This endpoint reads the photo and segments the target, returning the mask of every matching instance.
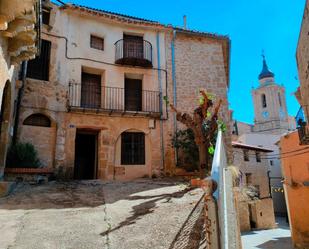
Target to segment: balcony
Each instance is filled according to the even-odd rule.
[[[152,66],[152,44],[149,42],[145,40],[141,39],[120,39],[122,40],[118,40],[115,44],[115,63],[117,64],[126,65],[139,66],[149,68],[153,67]]]
[[[106,113],[110,115],[114,114],[138,116],[143,116],[160,117],[160,100],[161,96],[160,92],[156,91],[142,90],[133,92],[128,89],[115,87],[99,86],[96,84],[87,84],[69,83],[69,111],[77,112]]]
[[[303,108],[301,107],[298,112],[295,118],[297,126],[299,136],[300,144],[303,145],[309,145],[309,125],[306,119]],[[303,107],[306,108],[308,108],[308,106]]]

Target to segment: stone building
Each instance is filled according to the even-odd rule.
[[[308,124],[309,112],[309,83],[308,76],[309,54],[308,36],[309,28],[309,1],[306,1],[304,11],[298,43],[296,55],[300,85],[295,95],[301,107],[296,117],[298,131],[291,132],[282,137],[279,142],[282,166],[282,170],[284,179],[284,189],[287,202],[287,207],[289,215],[289,220],[293,244],[294,248],[309,248],[309,214],[307,206],[309,201],[309,144],[309,128]]]
[[[265,56],[263,56],[262,69],[258,76],[259,82],[259,86],[252,90],[252,95],[254,107],[254,124],[252,125],[239,122],[234,122],[233,132],[234,136],[233,140],[239,142],[256,146],[268,148],[272,150],[272,152],[268,153],[268,165],[270,185],[273,190],[271,194],[274,202],[274,209],[277,216],[287,216],[286,205],[284,195],[281,191],[275,191],[279,189],[283,190],[282,180],[281,165],[279,148],[277,143],[282,135],[296,129],[295,119],[288,115],[285,94],[285,87],[276,83],[274,73],[270,71],[266,62]]]
[[[177,127],[174,116],[162,100],[162,96],[167,96],[180,111],[193,111],[196,93],[199,88],[203,88],[225,100],[220,115],[225,122],[230,123],[228,104],[226,100],[229,78],[229,63],[230,41],[227,37],[165,26],[157,22],[72,4],[58,6],[46,1],[43,7],[42,49],[41,56],[29,63],[25,88],[21,103],[18,136],[19,140],[30,142],[35,146],[43,166],[55,169],[55,173],[60,177],[80,179],[113,179],[122,180],[168,173],[173,174],[175,167],[175,152],[171,145],[171,137]],[[229,142],[228,132],[226,138]]]
[[[309,118],[309,81],[308,77],[309,71],[308,73],[309,57],[309,48],[307,40],[309,29],[309,5],[307,0],[306,2],[299,37],[296,55],[297,62],[298,68],[298,73],[300,82],[300,86],[295,94],[299,103],[300,103],[301,107],[298,117],[298,125],[297,123],[299,133],[300,143],[304,145],[309,145],[309,126],[308,122]]]
[[[1,105],[0,124],[0,179],[2,179],[8,145],[9,145],[14,134],[14,122],[16,115],[16,102],[18,98],[19,89],[23,85],[18,79],[18,73],[20,64],[22,61],[26,61],[35,57],[39,44],[40,26],[39,19],[40,0],[26,0],[22,1],[14,0],[1,0],[0,5],[0,101]]]
[[[252,229],[266,229],[273,228],[275,224],[273,201],[271,197],[271,188],[268,175],[268,163],[267,156],[272,150],[265,148],[247,144],[238,142],[232,142],[233,152],[234,164],[238,166],[240,174],[238,183],[237,184],[240,191],[236,192],[236,196],[238,211],[238,215],[241,231],[249,231]],[[253,187],[255,195],[252,199],[246,195],[246,189],[249,189]]]

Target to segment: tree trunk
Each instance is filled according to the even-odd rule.
[[[207,155],[208,152],[206,147],[205,144],[200,144],[198,145],[199,153],[199,169],[201,178],[204,178],[206,176],[206,172],[207,168],[208,168]]]

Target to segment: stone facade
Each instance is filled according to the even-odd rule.
[[[232,142],[233,148],[234,164],[238,166],[240,172],[239,181],[239,191],[236,191],[236,199],[239,222],[241,231],[249,231],[252,229],[267,229],[274,228],[275,224],[273,200],[271,196],[270,184],[268,174],[268,160],[264,157],[273,150],[244,144],[237,142]],[[260,197],[252,199],[247,196],[242,189],[253,185],[258,191]]]
[[[186,30],[177,29],[166,38],[166,46],[168,50],[167,55],[168,83],[168,93],[169,101],[174,104],[178,111],[185,112],[192,114],[193,110],[198,106],[198,100],[199,90],[203,89],[210,93],[216,95],[217,100],[222,99],[223,104],[220,110],[219,116],[228,125],[228,130],[225,134],[225,140],[230,160],[231,150],[231,135],[230,131],[231,121],[231,116],[228,107],[227,94],[229,78],[229,61],[228,54],[230,44],[228,39],[224,36],[218,37],[207,34],[199,33],[193,33]],[[176,158],[175,152],[170,143],[170,139],[176,130],[183,129],[187,129],[181,123],[175,120],[175,114],[169,111],[169,118],[165,124],[164,135],[166,139],[165,149],[167,166],[173,167],[167,170],[173,172]],[[173,48],[174,50],[174,59],[173,56]]]
[[[299,101],[301,105],[304,109],[307,120],[309,120],[309,79],[308,75],[309,73],[308,69],[309,59],[309,48],[307,40],[309,29],[309,1],[306,1],[303,17],[300,33],[298,43],[296,56],[297,60],[299,78],[300,82],[300,86],[299,91],[297,95]]]
[[[2,119],[1,123],[0,150],[0,179],[2,179],[7,149],[13,135],[13,124],[15,116],[14,115],[14,104],[17,96],[18,90],[21,86],[21,82],[17,81],[17,75],[21,61],[33,59],[37,53],[39,25],[38,12],[40,1],[28,0],[23,1],[11,0],[2,0],[0,3],[0,92],[1,114]]]
[[[171,146],[171,136],[174,132],[173,113],[162,104],[161,115],[150,112],[141,112],[119,111],[102,107],[108,102],[124,108],[123,95],[117,97],[106,94],[106,89],[113,88],[125,89],[125,78],[142,80],[142,90],[161,93],[160,97],[167,95],[172,103],[174,95],[173,89],[176,88],[177,100],[177,108],[182,111],[192,111],[195,106],[196,93],[199,88],[203,88],[225,100],[220,115],[226,123],[230,122],[227,99],[229,67],[229,41],[227,37],[181,30],[176,32],[174,28],[150,21],[68,4],[60,7],[51,4],[50,24],[42,27],[42,39],[51,42],[48,82],[28,77],[20,108],[22,115],[20,115],[18,136],[20,140],[32,142],[37,149],[44,166],[54,168],[59,177],[73,178],[76,161],[76,144],[78,133],[96,135],[95,178],[106,179],[127,180],[139,177],[149,177],[166,173],[174,174],[175,169],[174,150]],[[137,66],[115,64],[115,43],[123,38],[124,34],[139,35],[152,45],[152,67],[148,68]],[[124,132],[143,133],[145,137],[145,163],[136,165],[121,165],[122,136]],[[82,85],[82,73],[95,74],[101,78],[101,107],[93,109],[81,107],[82,96],[81,89],[71,89],[75,85]],[[44,115],[51,120],[51,127],[32,127],[23,123],[30,115],[39,113]],[[104,39],[104,50],[101,51],[90,47],[90,38],[92,34]],[[175,59],[172,63],[172,50],[173,30],[177,33],[175,43]],[[147,100],[143,99],[142,109],[147,108]],[[40,134],[49,133],[43,139]],[[176,87],[172,84],[176,77]],[[156,103],[163,103],[162,99]],[[227,131],[227,143],[229,138]]]
[[[240,171],[240,185],[247,186],[254,186],[258,189],[260,194],[260,198],[265,198],[270,196],[269,184],[268,175],[268,160],[264,158],[268,153],[272,151],[265,148],[261,148],[236,142],[233,142],[233,157],[234,165],[238,167]],[[247,160],[245,157],[247,152]]]

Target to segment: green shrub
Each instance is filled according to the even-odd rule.
[[[8,150],[6,162],[6,166],[8,167],[15,168],[37,168],[41,166],[40,162],[37,156],[37,152],[33,145],[29,143],[17,143],[15,144],[10,146]]]
[[[194,140],[194,134],[192,130],[193,129],[187,129],[183,130],[178,130],[174,136],[172,138],[172,146],[177,149],[178,149],[178,167],[182,167],[183,168],[187,171],[192,172],[198,170],[199,156],[198,152],[198,148]]]

